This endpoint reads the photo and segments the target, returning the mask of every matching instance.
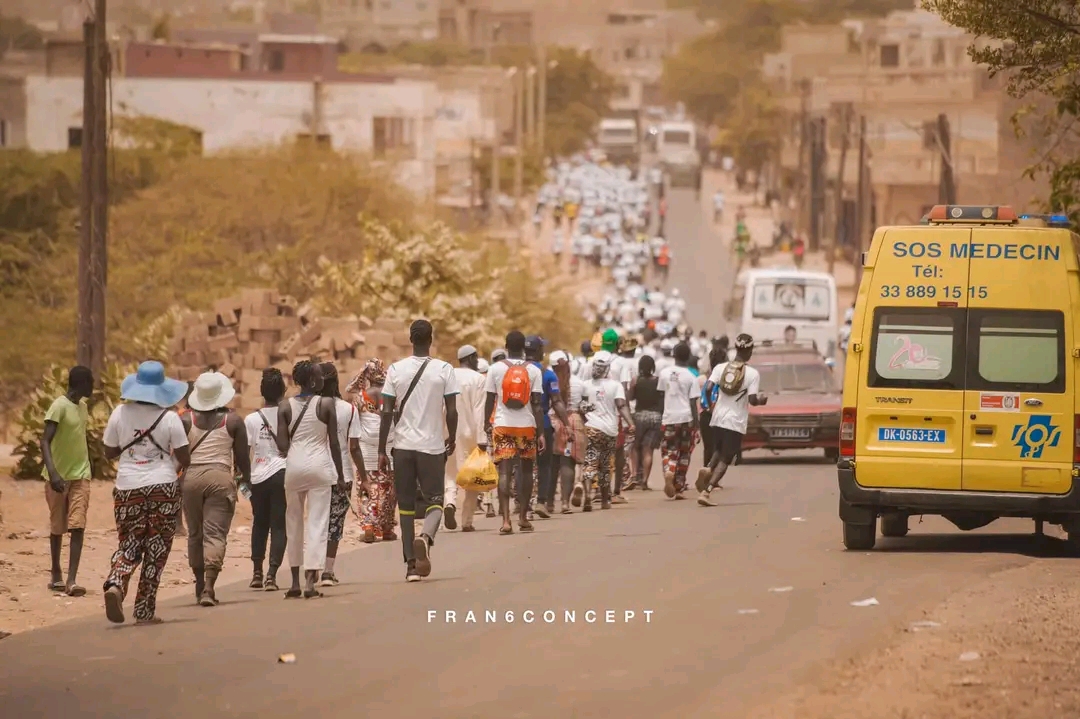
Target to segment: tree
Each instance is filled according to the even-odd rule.
[[[1028,171],[1029,176],[1046,173],[1050,181],[1049,210],[1069,213],[1075,226],[1080,220],[1080,159],[1076,159],[1080,141],[1080,73],[1080,7],[1077,3],[1052,0],[924,0],[924,7],[938,13],[948,22],[973,34],[977,39],[969,51],[973,60],[987,65],[991,74],[1006,75],[1008,91],[1017,98],[1048,99],[1053,103],[1033,123],[1027,122],[1034,107],[1027,108],[1015,118],[1018,128],[1034,131],[1042,153]]]
[[[44,47],[44,36],[38,28],[18,17],[6,16],[0,13],[0,59],[10,50],[38,50]]]
[[[615,86],[614,79],[603,71],[590,56],[572,49],[564,48],[552,48],[547,54],[549,65],[547,76],[546,125],[545,151],[550,155],[569,155],[584,149],[587,141],[593,137],[600,121],[608,111]]]

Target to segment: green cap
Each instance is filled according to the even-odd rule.
[[[609,328],[602,333],[602,350],[614,353],[617,351],[619,339],[618,333],[615,329]]]

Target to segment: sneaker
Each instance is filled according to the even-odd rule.
[[[415,557],[415,569],[420,577],[424,577],[429,576],[431,571],[430,550],[430,546],[429,541],[426,535],[422,534],[413,540],[413,546]]]
[[[324,571],[321,576],[320,586],[327,587],[335,586],[339,584],[339,581],[333,572]]]
[[[572,493],[571,504],[575,507],[582,507],[583,496],[585,492],[583,485],[579,484],[576,484],[573,489]]]
[[[493,504],[488,504],[486,508],[485,515],[486,518],[492,518],[496,517],[496,511]]]
[[[265,580],[263,586],[263,590],[268,592],[273,591],[278,591],[279,588],[276,582],[276,578],[272,575],[268,575]]]
[[[417,582],[421,581],[421,577],[417,569],[415,560],[412,560],[407,563],[406,580],[408,582]]]
[[[444,507],[444,512],[443,519],[445,527],[449,530],[453,530],[457,529],[456,508],[454,505],[450,504]]]
[[[675,477],[674,473],[666,472],[664,476],[665,485],[664,490],[665,495],[670,498],[674,498],[677,493],[675,485]]]
[[[476,528],[472,525],[465,525],[461,527],[461,531],[466,533],[469,532],[474,532]]]
[[[586,502],[588,503],[585,503],[582,509],[583,512],[591,512],[592,510],[592,506],[591,502]]]
[[[698,497],[697,501],[698,505],[707,507],[712,506],[717,506],[715,502],[712,501],[709,492],[701,492]]]
[[[602,500],[601,503],[601,509],[604,510],[610,510],[611,508],[611,502],[606,500]]]
[[[699,470],[698,473],[695,484],[695,488],[700,493],[705,491],[711,476],[711,470],[706,466]]]
[[[254,571],[252,579],[248,588],[257,590],[262,589],[264,583],[264,579],[263,575],[261,571]]]
[[[534,509],[535,515],[543,519],[550,519],[551,513],[545,504],[537,503]]]
[[[124,623],[125,619],[123,608],[123,594],[121,589],[116,586],[111,586],[104,592],[104,599],[106,615],[110,622],[117,623]]]
[[[611,500],[611,504],[628,504],[628,500],[622,495],[615,495]]]

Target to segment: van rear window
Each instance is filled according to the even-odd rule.
[[[968,389],[982,391],[1045,392],[1062,393],[1065,389],[1065,346],[1063,313],[1059,311],[999,310],[973,310],[969,310],[969,358],[970,364]]]
[[[963,389],[963,370],[955,361],[962,343],[964,323],[964,311],[935,308],[883,308],[876,309],[871,351],[873,359],[868,378],[870,386],[889,388]]]

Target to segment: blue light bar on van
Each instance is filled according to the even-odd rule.
[[[1055,227],[1068,227],[1071,225],[1068,215],[1060,214],[1025,214],[1020,216],[1020,219],[1025,220],[1035,219],[1044,221],[1048,226]]]

